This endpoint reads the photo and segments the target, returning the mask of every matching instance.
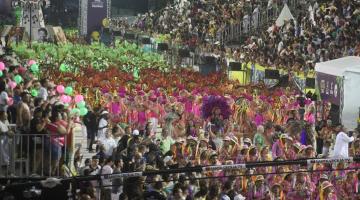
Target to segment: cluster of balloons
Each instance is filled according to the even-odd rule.
[[[18,84],[22,82],[23,80],[21,76],[20,75],[16,75],[14,78],[14,81],[9,81],[8,86],[12,89],[14,89],[17,85]],[[5,64],[6,63],[0,62],[0,77],[4,76],[3,75],[3,69],[4,71],[6,67]]]
[[[75,94],[74,99],[70,96],[73,95],[73,88],[70,86],[64,87],[63,85],[59,85],[56,87],[56,91],[61,95],[60,97],[60,101],[66,105],[70,105],[68,104],[72,102],[72,100],[76,103],[76,107],[71,110],[71,114],[83,116],[87,114],[88,113],[88,109],[86,107],[86,103],[85,103],[83,95],[76,95]]]

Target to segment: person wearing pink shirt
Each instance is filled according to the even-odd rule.
[[[286,138],[289,137],[285,134],[282,134],[278,140],[272,145],[272,156],[274,159],[277,158],[283,158],[285,155],[285,146]]]
[[[310,108],[309,106],[309,110],[305,115],[305,121],[312,125],[315,125],[315,110],[313,106],[311,106]]]

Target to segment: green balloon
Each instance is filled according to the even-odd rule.
[[[75,108],[71,110],[71,114],[73,115],[78,114],[80,114],[80,109],[76,108]]]
[[[63,72],[64,72],[68,71],[68,66],[65,64],[61,64],[60,67],[60,71]]]
[[[0,72],[0,77],[2,77],[3,76],[3,72],[1,70]]]
[[[38,95],[38,91],[36,89],[32,89],[31,91],[31,95],[34,97],[37,97]]]
[[[71,86],[67,86],[65,89],[65,93],[68,95],[72,95],[73,91],[73,88]]]
[[[77,107],[80,108],[80,109],[85,107],[86,105],[85,101],[81,101],[77,103]]]
[[[133,72],[133,76],[137,81],[139,78],[139,70],[137,69],[136,68]]]
[[[35,73],[39,72],[39,65],[37,64],[33,64],[33,66],[32,64],[30,68],[33,73]]]
[[[80,108],[80,116],[83,116],[87,114],[88,113],[88,109],[84,107]]]
[[[21,76],[20,75],[16,75],[14,78],[14,81],[18,84],[19,84],[23,81]]]

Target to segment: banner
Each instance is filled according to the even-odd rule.
[[[341,78],[336,76],[331,75],[319,72],[317,74],[317,86],[319,89],[320,95],[322,100],[328,101],[334,104],[339,105],[340,105],[342,92],[341,91],[342,86],[341,82]]]
[[[90,0],[88,1],[87,17],[87,33],[90,34],[94,31],[96,31],[100,32],[100,30],[102,26],[102,22],[107,16],[107,10],[108,3],[107,5],[107,0]]]

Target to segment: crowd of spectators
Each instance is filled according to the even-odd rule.
[[[274,24],[268,24],[269,29],[262,27],[247,38],[243,43],[230,47],[220,44],[219,40],[225,28],[236,23],[241,24],[244,15],[250,15],[259,6],[264,6],[269,9],[275,6],[281,9],[284,2],[270,1],[253,1],[249,2],[243,1],[186,1],[182,4],[176,5],[176,9],[167,7],[159,14],[149,13],[139,17],[135,27],[150,33],[170,34],[173,43],[184,45],[193,49],[198,48],[201,52],[214,53],[223,57],[242,62],[255,62],[263,66],[272,68],[306,72],[313,70],[315,63],[347,56],[360,55],[359,36],[359,22],[360,16],[359,3],[355,1],[347,1],[335,0],[330,2],[320,3],[309,1],[309,4],[303,5],[293,20],[286,21],[280,28]],[[305,6],[312,6],[311,11]]]
[[[29,152],[31,169],[35,174],[42,170],[36,160],[45,160],[44,166],[52,169],[48,175],[55,175],[57,171],[63,176],[81,175],[86,176],[183,168],[199,165],[203,166],[255,162],[321,158],[333,157],[342,158],[360,155],[360,141],[357,137],[358,130],[352,130],[354,135],[348,136],[348,132],[340,123],[331,121],[328,108],[324,107],[320,118],[313,101],[306,99],[302,103],[299,99],[299,94],[288,88],[279,88],[273,91],[265,89],[243,89],[237,97],[227,96],[218,98],[212,106],[204,105],[212,95],[202,88],[190,91],[184,88],[172,91],[157,89],[144,91],[142,85],[133,92],[119,91],[119,95],[105,94],[102,103],[95,107],[88,106],[89,111],[83,118],[71,112],[69,108],[62,104],[52,81],[45,78],[38,80],[27,68],[9,65],[4,59],[7,67],[3,71],[0,80],[0,96],[1,166],[7,167],[11,158],[8,141],[14,135],[9,124],[16,124],[16,134],[24,135],[28,134],[51,135],[45,139],[29,136],[31,149],[40,149]],[[252,199],[327,199],[359,199],[359,163],[334,163],[264,167],[249,169],[183,173],[129,178],[106,179],[99,181],[80,182],[79,199],[96,199],[100,195],[104,199],[112,199],[117,196],[121,199]],[[290,68],[305,71],[312,68],[314,62],[323,61],[347,55],[359,55],[358,35],[359,9],[352,1],[334,1],[334,3],[315,6],[314,23],[305,16],[300,16],[293,22],[288,22],[282,27],[273,27],[261,36],[250,38],[242,48],[227,52],[236,59],[254,60],[263,65]],[[175,29],[174,36],[182,40],[190,35],[195,35],[200,38],[214,37],[217,30],[226,25],[223,17],[230,22],[243,15],[241,10],[243,2],[221,6],[222,1],[208,3],[201,1],[186,5],[180,10],[165,9],[164,16],[155,22],[148,18],[138,26],[166,33]],[[82,165],[80,152],[76,151],[74,164],[69,162],[69,154],[74,154],[73,150],[64,148],[71,146],[74,130],[77,126],[87,135],[89,152],[94,154],[93,158],[85,160],[85,166]],[[13,84],[16,75],[22,76],[23,81],[17,85]],[[40,93],[31,97],[30,92],[35,87]],[[75,171],[68,170],[69,165],[75,165]],[[35,152],[48,152],[43,155]]]

